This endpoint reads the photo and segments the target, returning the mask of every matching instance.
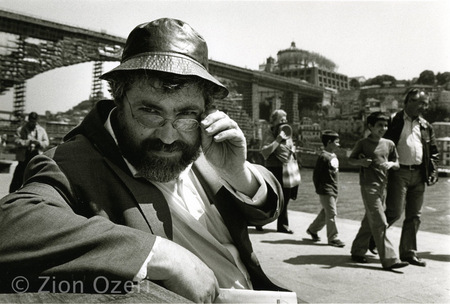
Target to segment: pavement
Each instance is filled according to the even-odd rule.
[[[262,232],[250,228],[250,235],[257,255],[266,273],[280,282],[284,283],[286,287],[296,292],[299,302],[312,303],[450,303],[450,236],[441,234],[419,231],[417,236],[418,250],[418,255],[427,262],[426,268],[410,265],[404,268],[390,271],[383,270],[378,257],[368,252],[367,257],[369,264],[359,264],[352,261],[350,255],[351,244],[360,226],[360,222],[346,219],[337,219],[339,238],[347,245],[343,248],[330,247],[326,242],[326,227],[319,234],[322,240],[317,243],[312,242],[306,231],[309,225],[314,219],[316,215],[297,211],[289,211],[289,218],[290,228],[294,231],[293,235],[276,232],[276,222],[265,226]],[[390,227],[387,232],[392,243],[398,248],[401,229],[396,227]]]
[[[316,243],[312,242],[305,231],[316,215],[297,211],[289,211],[290,227],[295,234],[276,233],[276,222],[264,226],[264,231],[260,232],[251,227],[249,229],[251,239],[256,253],[266,273],[292,290],[296,292],[299,302],[310,303],[450,303],[450,235],[441,234],[419,231],[417,237],[418,247],[418,255],[427,262],[427,267],[410,266],[396,270],[388,271],[382,269],[378,256],[374,256],[370,252],[366,255],[370,263],[364,264],[359,264],[352,261],[350,257],[351,244],[359,228],[360,222],[337,218],[337,224],[339,231],[339,238],[347,245],[343,248],[338,248],[327,245],[325,228],[319,234],[323,241]],[[14,163],[9,173],[0,173],[0,197],[6,196],[14,167]],[[391,227],[387,232],[394,246],[398,247],[401,229],[396,227]]]

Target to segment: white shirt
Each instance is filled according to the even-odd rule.
[[[237,249],[234,245],[228,230],[224,223],[222,218],[215,206],[211,204],[199,181],[191,169],[192,163],[180,175],[176,180],[165,183],[150,181],[162,192],[171,210],[174,233],[174,241],[186,248],[198,256],[215,272],[221,288],[236,288],[253,289],[247,270],[241,260]],[[246,162],[246,166],[252,173],[260,184],[258,191],[252,198],[234,190],[226,181],[221,180],[222,185],[239,199],[250,205],[259,206],[266,199],[267,187],[263,178],[259,172]],[[134,278],[137,282],[145,278],[147,274],[147,265],[153,254],[153,249]],[[117,144],[117,140],[111,125],[110,117],[112,110],[104,126]],[[139,172],[124,158],[127,165],[134,176]],[[158,235],[153,246],[158,246],[160,238]],[[196,238],[189,238],[189,233],[195,234]]]
[[[397,149],[399,157],[399,163],[403,165],[418,165],[422,163],[423,152],[423,148],[421,140],[421,136],[419,120],[418,118],[412,120],[412,118],[408,116],[406,112],[404,112],[404,124],[399,140],[397,144]]]

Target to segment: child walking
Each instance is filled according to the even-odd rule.
[[[368,137],[359,140],[355,145],[350,155],[349,160],[350,165],[360,165],[360,185],[363,203],[366,211],[359,230],[352,244],[351,253],[353,261],[360,263],[368,263],[365,255],[369,246],[369,241],[372,235],[376,245],[382,266],[386,270],[408,266],[408,262],[401,262],[398,258],[391,243],[387,237],[386,233],[388,226],[384,210],[383,202],[387,179],[388,169],[399,170],[398,156],[395,144],[390,140],[382,138],[387,129],[390,118],[381,112],[373,112],[367,118],[367,122],[370,133]]]
[[[319,196],[322,209],[306,231],[312,238],[315,243],[321,240],[317,233],[326,225],[328,244],[337,247],[344,247],[345,245],[342,241],[338,239],[338,230],[336,224],[338,189],[338,180],[339,162],[335,152],[339,146],[339,134],[331,130],[327,130],[323,132],[321,137],[324,149],[318,158],[313,173],[313,180],[316,192]]]

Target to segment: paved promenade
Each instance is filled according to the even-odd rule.
[[[360,222],[338,218],[337,222],[341,240],[347,244],[344,248],[331,247],[326,244],[326,228],[318,234],[323,241],[316,243],[311,242],[305,231],[316,215],[290,210],[289,214],[290,228],[295,231],[293,235],[277,233],[275,222],[265,226],[263,233],[252,229],[250,231],[255,250],[265,271],[270,275],[285,283],[287,287],[296,292],[298,297],[302,301],[310,303],[450,303],[450,236],[419,231],[418,236],[419,255],[428,263],[426,267],[410,266],[393,271],[383,270],[377,256],[373,256],[370,252],[367,256],[369,263],[365,264],[358,264],[353,262],[350,257],[351,244],[359,228]],[[393,227],[388,230],[388,234],[394,245],[398,247],[401,229]]]
[[[289,288],[296,292],[301,302],[314,303],[450,303],[450,236],[420,231],[418,235],[419,255],[426,260],[427,264],[426,268],[411,266],[393,271],[387,271],[383,270],[377,256],[368,255],[369,264],[355,264],[350,258],[350,251],[351,243],[359,228],[359,222],[337,218],[340,237],[347,245],[343,248],[337,248],[326,245],[325,229],[319,233],[323,241],[316,243],[311,242],[305,231],[316,215],[301,212],[289,211],[290,226],[296,232],[292,235],[276,233],[276,224],[272,223],[264,227],[264,231],[260,232],[250,227],[250,234],[257,254],[265,271],[271,276],[282,282]],[[12,174],[0,173],[0,197],[6,196]],[[388,232],[393,243],[398,247],[400,228],[392,227]]]

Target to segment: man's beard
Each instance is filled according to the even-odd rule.
[[[116,134],[120,150],[125,158],[138,170],[139,175],[149,180],[159,182],[168,182],[177,178],[182,171],[199,157],[201,143],[200,136],[193,146],[181,141],[176,141],[171,144],[164,144],[160,139],[154,138],[145,139],[138,147],[130,139],[131,137],[123,133],[124,130],[121,130],[120,134]],[[152,151],[160,151],[169,152],[182,151],[181,157],[160,157],[153,154]]]

